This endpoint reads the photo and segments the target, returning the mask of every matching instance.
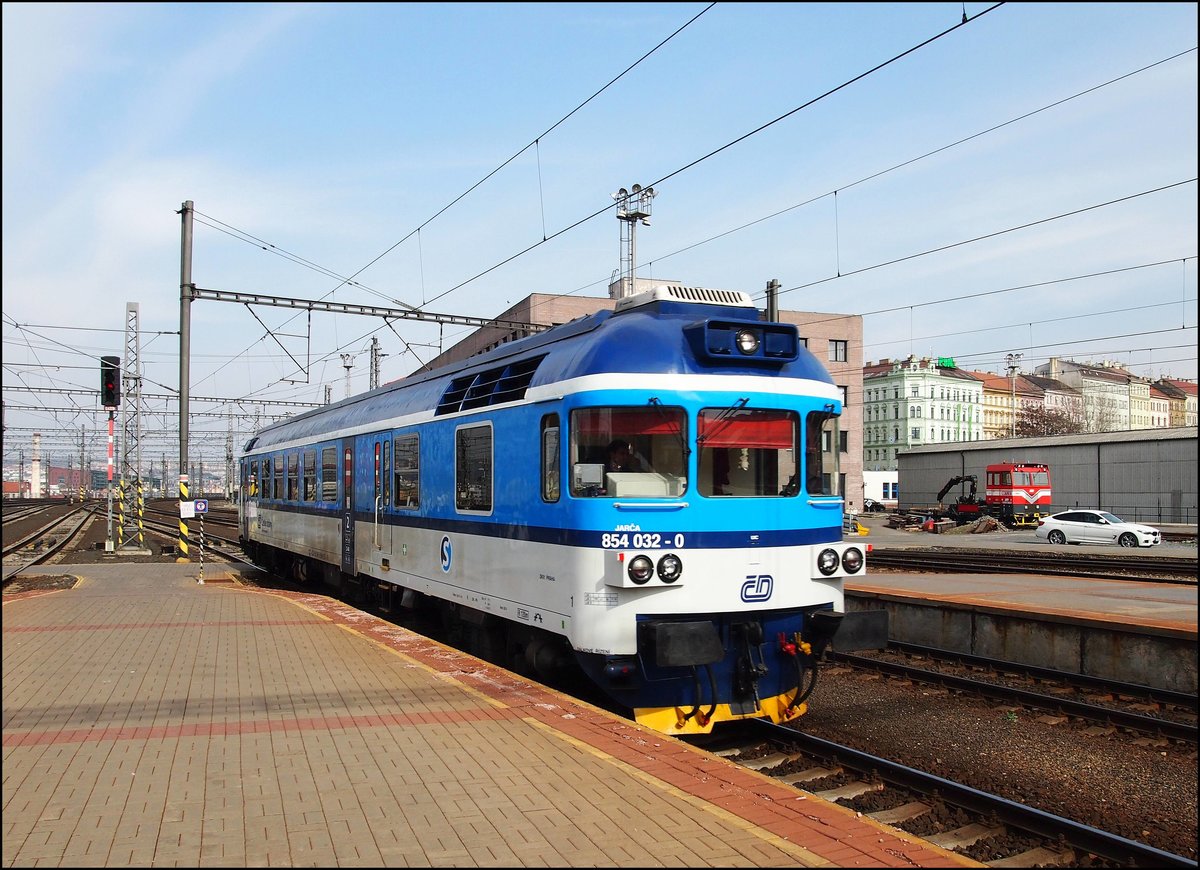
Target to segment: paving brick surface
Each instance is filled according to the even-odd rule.
[[[3,597],[3,866],[457,867],[564,866],[979,866],[953,854],[885,827],[554,692],[321,595],[284,593],[227,583],[197,584],[195,564],[71,566],[82,580],[74,589]]]

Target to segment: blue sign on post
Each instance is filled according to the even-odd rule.
[[[195,513],[200,514],[208,512],[208,499],[196,499],[194,502],[194,509]]]

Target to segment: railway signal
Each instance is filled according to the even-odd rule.
[[[120,407],[120,358],[116,356],[102,356],[100,360],[101,364],[101,407],[110,408]]]

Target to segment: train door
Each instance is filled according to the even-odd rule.
[[[342,483],[343,495],[340,506],[341,522],[341,570],[352,577],[356,575],[354,529],[354,443],[352,438],[342,438],[340,445],[342,456]]]
[[[257,519],[258,493],[257,459],[243,459],[240,464],[241,468],[241,478],[239,492],[240,537],[244,542],[250,539],[251,521]]]
[[[390,562],[392,527],[389,521],[391,504],[392,468],[392,443],[389,435],[376,435],[373,439],[373,496],[372,535],[373,551],[371,560],[373,564],[384,564]]]

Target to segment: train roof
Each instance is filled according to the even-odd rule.
[[[518,400],[529,387],[546,385],[594,374],[614,373],[647,374],[697,374],[718,371],[723,374],[772,375],[834,383],[824,367],[795,340],[796,352],[782,359],[747,359],[731,357],[714,364],[696,345],[698,331],[714,324],[721,326],[754,323],[775,331],[796,334],[794,324],[766,324],[747,294],[736,291],[666,285],[618,301],[614,310],[601,310],[536,334],[498,346],[482,354],[426,372],[419,372],[370,391],[264,426],[246,446],[246,451],[301,439],[319,438],[323,433],[367,425],[401,415],[430,411],[441,414]]]

